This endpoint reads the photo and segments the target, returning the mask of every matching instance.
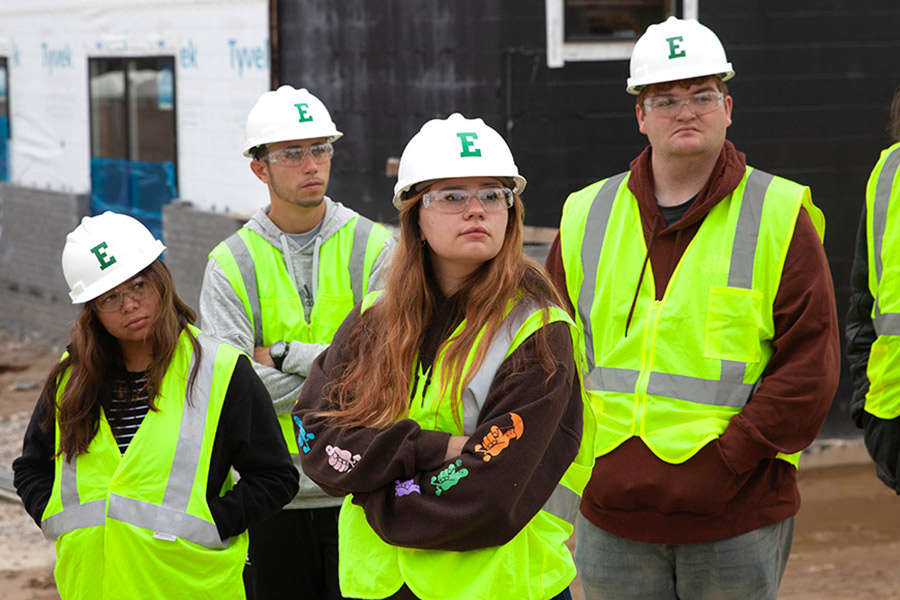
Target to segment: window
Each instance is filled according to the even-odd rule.
[[[562,67],[568,61],[629,60],[635,42],[650,24],[662,22],[670,15],[677,15],[683,18],[697,18],[697,0],[546,0],[547,56],[548,66],[552,68]]]
[[[89,58],[91,134],[91,210],[94,215],[109,209],[136,217],[161,239],[161,207],[177,197],[175,92],[174,85],[174,57],[143,57],[139,58]]]
[[[0,59],[0,181],[7,181],[9,170],[9,142],[11,135],[9,113],[8,70],[8,59],[4,57]]]

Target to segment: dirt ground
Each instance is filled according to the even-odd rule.
[[[801,468],[800,483],[803,505],[798,516],[794,544],[779,596],[782,600],[883,600],[900,596],[900,499],[876,479],[873,466],[867,462],[842,466]],[[20,439],[46,373],[61,353],[61,348],[47,346],[0,330],[0,470],[6,470],[20,450]],[[58,600],[52,577],[54,558],[53,544],[43,539],[38,529],[18,503],[0,500],[0,600]]]

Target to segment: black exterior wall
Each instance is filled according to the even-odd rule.
[[[567,63],[563,69],[546,67],[545,1],[533,0],[271,0],[277,3],[277,80],[308,89],[324,101],[345,137],[337,143],[329,195],[371,217],[388,222],[395,217],[390,201],[395,178],[385,175],[386,159],[399,156],[406,142],[426,120],[456,112],[480,117],[506,136],[528,185],[525,195],[528,225],[557,227],[565,195],[598,179],[624,170],[646,144],[635,124],[633,98],[625,93],[628,61]],[[867,176],[882,149],[890,144],[886,129],[891,96],[900,79],[900,4],[893,0],[819,0],[815,2],[700,0],[699,19],[719,35],[737,74],[728,84],[734,100],[733,124],[728,135],[752,165],[810,186],[816,203],[825,212],[828,224],[825,245],[831,264],[842,323],[847,307],[849,273]],[[850,388],[846,367],[824,435],[849,435],[855,433],[847,416]]]

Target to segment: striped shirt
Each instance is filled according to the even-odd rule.
[[[114,380],[111,387],[110,401],[106,416],[118,445],[120,452],[124,454],[133,438],[149,409],[146,387],[147,380],[146,373],[127,373],[124,378]]]

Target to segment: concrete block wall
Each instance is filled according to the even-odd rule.
[[[197,312],[201,285],[209,252],[221,241],[236,231],[248,219],[249,215],[215,213],[193,207],[188,201],[176,201],[163,207],[163,221],[164,241],[167,247],[164,257],[164,261],[171,272],[178,292],[181,298]]]
[[[85,194],[73,194],[2,184],[0,188],[0,325],[11,330],[36,334],[55,343],[63,343],[67,340],[72,322],[78,314],[79,307],[72,305],[69,299],[60,261],[67,234],[75,228],[83,216],[89,215],[89,196]]]

